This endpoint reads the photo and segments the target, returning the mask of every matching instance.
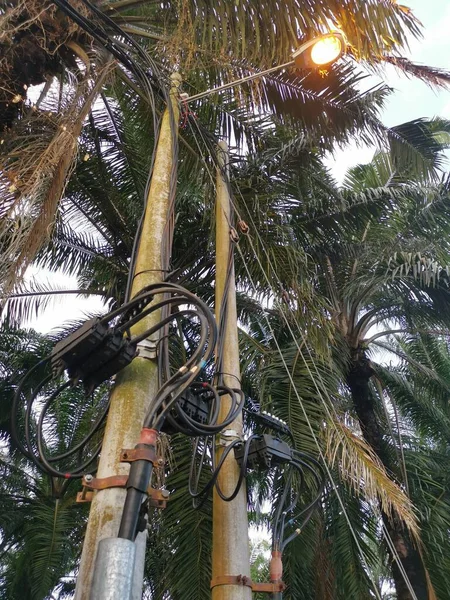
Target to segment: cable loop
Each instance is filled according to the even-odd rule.
[[[231,241],[236,244],[239,242],[239,235],[237,231],[234,227],[230,227],[229,233]]]
[[[250,228],[248,224],[246,222],[242,220],[238,220],[237,225],[240,231],[243,235],[248,235],[249,233]]]

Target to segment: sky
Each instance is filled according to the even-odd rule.
[[[450,91],[442,90],[437,92],[430,89],[426,84],[399,74],[394,67],[388,66],[383,81],[394,89],[381,116],[384,125],[393,126],[417,118],[438,116],[450,119]],[[418,40],[411,40],[409,58],[416,62],[450,70],[450,0],[399,0],[410,7],[424,26],[424,37]],[[33,319],[29,324],[41,332],[47,332],[53,328],[61,326],[63,322],[82,318],[85,313],[102,311],[102,303],[98,297],[89,299],[72,296],[63,298],[59,296],[40,317],[37,321]],[[375,148],[359,147],[355,143],[327,158],[328,165],[337,180],[341,183],[348,168],[357,164],[367,162],[371,159]],[[59,288],[76,289],[76,281],[61,273],[56,276],[49,271],[29,272],[29,277],[36,277],[49,283],[56,282]],[[381,79],[373,77],[367,87],[375,86]]]
[[[393,126],[417,118],[438,116],[450,119],[450,91],[444,90],[436,92],[429,88],[426,84],[415,79],[408,78],[400,73],[393,66],[387,66],[382,80],[394,90],[387,101],[385,109],[381,115],[381,119],[386,126]],[[410,51],[406,56],[415,62],[445,69],[450,70],[450,0],[402,0],[398,2],[409,6],[424,26],[423,38],[418,40],[411,40]],[[375,149],[367,147],[359,147],[355,143],[327,158],[327,164],[337,180],[341,182],[347,169],[359,163],[369,162]],[[381,78],[371,77],[368,88],[381,82]]]

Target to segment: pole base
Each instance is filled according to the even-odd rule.
[[[105,538],[99,542],[97,556],[95,563],[92,589],[90,600],[130,600],[133,586],[133,578],[136,549],[135,543],[129,540],[121,538]]]

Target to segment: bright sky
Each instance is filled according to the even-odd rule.
[[[450,91],[435,92],[423,83],[401,75],[392,67],[388,67],[384,81],[396,90],[389,99],[382,118],[385,125],[392,126],[415,118],[439,116],[450,119]],[[409,57],[415,62],[450,69],[450,0],[400,0],[406,5],[410,6],[425,28],[423,40],[412,40]],[[99,311],[102,306],[99,298],[83,299],[73,296],[62,298],[58,296],[51,307],[47,309],[33,325],[37,330],[44,332],[61,325],[64,321],[82,318],[83,313]],[[337,180],[342,181],[345,171],[356,164],[368,162],[373,154],[373,148],[360,148],[353,144],[344,150],[337,153],[327,161]],[[58,287],[76,288],[76,281],[59,274],[44,273],[40,272],[38,277],[49,282],[56,281]],[[377,83],[374,77],[373,86]]]
[[[385,125],[392,126],[417,118],[438,116],[450,119],[450,92],[445,90],[437,92],[430,89],[426,84],[414,79],[410,79],[400,74],[394,67],[388,66],[383,80],[395,90],[391,95],[387,103],[382,119]],[[399,0],[403,4],[409,6],[424,26],[424,37],[420,40],[412,40],[408,57],[415,62],[450,70],[450,0]],[[368,162],[373,154],[373,149],[352,144],[349,148],[335,154],[327,162],[337,180],[342,181],[345,171],[356,164]],[[380,81],[373,77],[373,85]]]

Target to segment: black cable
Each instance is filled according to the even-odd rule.
[[[214,454],[214,447],[212,453],[213,472],[211,477],[205,486],[199,491],[192,488],[191,477],[189,481],[189,491],[191,496],[195,499],[201,497],[202,501],[195,507],[199,508],[205,501],[208,493],[216,484],[218,475],[223,464],[231,451],[237,444],[241,443],[241,440],[237,439],[231,442],[225,449],[221,456],[216,468],[214,468],[213,458]],[[222,494],[224,501],[231,501],[238,493],[245,473],[245,469],[241,469],[239,480],[239,482],[229,499],[225,500],[227,497]],[[191,474],[192,472],[192,461],[191,464]],[[220,496],[219,491],[217,490]]]
[[[22,390],[28,378],[40,367],[50,361],[50,357],[46,357],[33,366],[22,378],[14,395],[11,414],[11,435],[13,440],[20,452],[28,458],[32,458],[31,457],[28,451],[22,443],[18,434],[18,418],[19,404],[22,398]]]

